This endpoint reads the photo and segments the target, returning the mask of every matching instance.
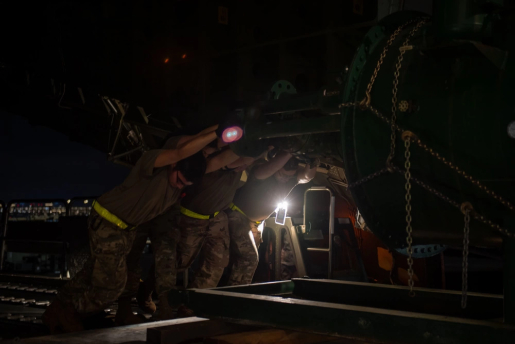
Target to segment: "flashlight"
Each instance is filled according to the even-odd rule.
[[[229,143],[234,142],[238,140],[242,137],[243,133],[243,129],[237,126],[232,126],[225,129],[224,130],[222,134],[222,139],[225,143]]]
[[[287,209],[288,205],[287,202],[282,202],[280,203],[279,203],[276,209],[276,214],[275,223],[277,224],[284,225],[287,213]]]

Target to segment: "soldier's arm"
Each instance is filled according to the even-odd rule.
[[[229,165],[238,160],[239,156],[234,153],[230,148],[228,148],[221,153],[213,157],[208,159],[207,163],[206,174],[212,172]]]
[[[252,164],[255,160],[254,158],[248,157],[238,157],[240,158],[230,164],[226,165],[228,168],[233,169],[243,166],[248,166]]]
[[[292,156],[291,154],[285,151],[280,151],[275,157],[268,162],[255,167],[253,173],[255,178],[260,180],[267,179],[284,166]]]
[[[156,159],[154,165],[155,168],[171,165],[196,153],[199,151],[212,141],[217,138],[215,131],[218,126],[213,126],[194,136],[186,136],[181,138],[176,148],[164,150]]]
[[[319,166],[320,162],[318,159],[314,159],[316,160],[311,164],[307,164],[303,167],[299,167],[299,169],[297,175],[297,180],[299,184],[303,184],[307,183],[313,179],[316,174],[317,168]]]

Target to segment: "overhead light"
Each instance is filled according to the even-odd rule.
[[[67,201],[68,205],[71,201],[72,200],[68,199]]]
[[[89,201],[88,200],[84,200],[84,204],[88,204]]]

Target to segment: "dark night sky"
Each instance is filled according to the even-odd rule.
[[[129,172],[127,168],[108,162],[104,153],[79,143],[70,141],[67,136],[45,127],[31,125],[22,117],[0,112],[0,200],[7,202],[13,199],[42,198],[56,198],[67,199],[79,196],[97,196],[122,182]]]

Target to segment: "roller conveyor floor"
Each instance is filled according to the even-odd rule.
[[[66,283],[66,279],[38,277],[33,276],[7,275],[0,274],[0,341],[11,340],[18,338],[23,338],[43,336],[49,334],[47,328],[42,323],[41,318],[46,309],[55,297],[60,287]],[[114,326],[114,318],[117,308],[117,304],[115,303],[103,313],[91,318],[85,325],[87,329],[104,328],[109,328]],[[137,312],[137,304],[133,299],[133,311]]]

